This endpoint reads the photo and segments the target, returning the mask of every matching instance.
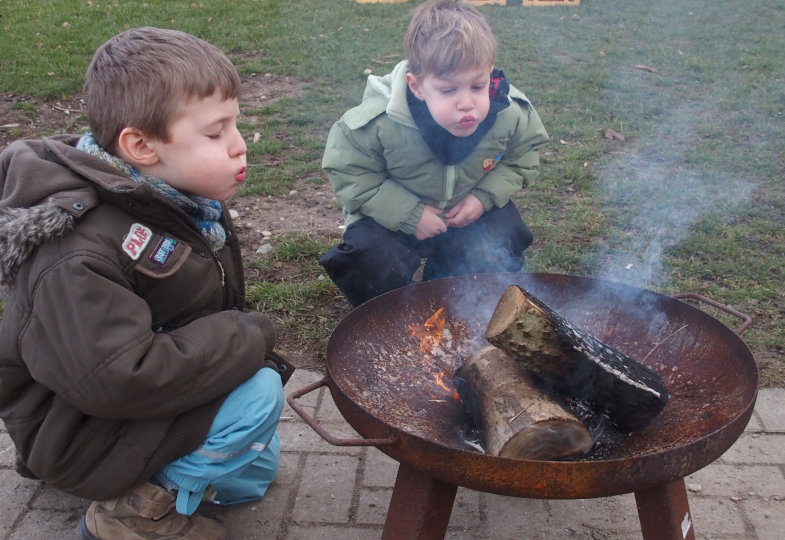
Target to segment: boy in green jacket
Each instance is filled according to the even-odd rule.
[[[536,177],[538,149],[549,141],[538,114],[524,94],[510,85],[502,71],[495,69],[496,41],[485,19],[473,6],[454,0],[430,0],[417,8],[405,37],[406,59],[384,77],[369,76],[362,103],[345,114],[330,130],[322,165],[343,207],[346,226],[342,241],[319,259],[329,275],[354,306],[386,292],[409,284],[422,259],[426,259],[423,280],[466,274],[499,271],[519,271],[533,237],[510,198]]]

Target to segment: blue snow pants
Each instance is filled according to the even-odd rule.
[[[176,509],[181,514],[191,515],[203,500],[223,505],[257,500],[263,497],[277,472],[280,453],[280,441],[276,431],[283,405],[283,390],[279,374],[272,369],[263,368],[229,395],[220,408],[202,446],[193,452],[165,466],[156,477],[164,487],[171,490],[177,490]]]

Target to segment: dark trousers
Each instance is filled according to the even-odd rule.
[[[533,236],[512,202],[501,208],[495,207],[485,213],[475,222],[463,228],[450,228],[443,234],[421,241],[409,234],[390,231],[367,216],[349,226],[344,233],[342,242],[329,250],[319,261],[327,273],[354,306],[386,292],[409,284],[422,259],[426,259],[423,276],[424,280],[460,275],[491,272],[518,271],[524,266],[524,250],[532,243]]]

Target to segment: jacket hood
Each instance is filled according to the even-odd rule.
[[[46,204],[29,208],[13,208],[0,210],[0,290],[6,290],[13,285],[19,267],[39,245],[68,232],[73,229],[74,216],[53,205]]]
[[[384,111],[391,117],[399,121],[414,127],[414,121],[409,108],[406,97],[407,84],[406,77],[408,70],[408,61],[404,60],[398,63],[391,72],[383,76],[370,75],[367,80],[366,88],[363,97],[363,102],[379,102],[380,112]]]
[[[97,184],[107,189],[132,188],[134,183],[118,171],[74,147],[79,136],[59,136],[36,141],[21,141],[13,143],[0,156],[0,187],[2,194],[0,201],[0,289],[5,290],[12,286],[19,267],[37,247],[56,237],[64,235],[73,229],[75,220],[98,204]]]

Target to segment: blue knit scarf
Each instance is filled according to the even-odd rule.
[[[94,156],[126,174],[136,183],[149,185],[183,210],[192,218],[214,252],[222,248],[226,240],[226,231],[219,221],[222,214],[221,206],[218,201],[191,194],[184,194],[166,183],[163,179],[143,173],[130,164],[108,152],[98,145],[91,133],[87,133],[78,140],[77,148]]]

